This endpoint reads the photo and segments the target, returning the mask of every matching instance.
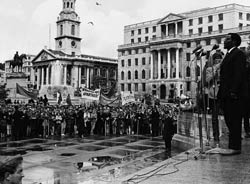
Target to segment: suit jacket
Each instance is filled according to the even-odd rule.
[[[220,85],[219,89],[218,96],[219,99],[223,99],[230,98],[230,94],[233,93],[239,98],[242,98],[247,97],[248,92],[247,87],[247,78],[246,61],[246,57],[245,53],[241,50],[237,48],[234,48],[231,52],[226,55],[221,64],[220,73]]]

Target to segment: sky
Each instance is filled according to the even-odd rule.
[[[82,39],[82,54],[113,58],[119,57],[117,51],[118,45],[122,45],[124,36],[123,32],[124,26],[141,22],[162,18],[171,13],[181,13],[202,8],[213,7],[234,3],[250,6],[250,0],[76,0],[76,12],[80,18],[81,23],[80,36]],[[62,0],[0,0],[0,62],[7,60],[12,59],[16,51],[19,51],[19,55],[23,53],[36,55],[45,47],[55,49],[56,25],[56,21],[62,8]],[[90,21],[94,22],[94,25],[88,24]],[[102,5],[97,6],[96,2]]]

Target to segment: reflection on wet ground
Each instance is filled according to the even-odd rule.
[[[139,150],[143,150],[152,149],[153,147],[146,146],[134,145],[127,145],[124,147],[131,149]]]
[[[106,142],[108,141],[104,142],[96,143],[96,145],[106,146],[111,147],[122,145],[125,143],[113,142]]]
[[[24,171],[25,177],[23,180],[23,184],[45,183],[58,184],[78,184],[87,181],[93,181],[93,183],[104,180],[108,181],[111,176],[122,177],[135,172],[152,165],[165,159],[164,155],[160,154],[165,151],[159,147],[164,145],[161,138],[156,138],[152,139],[151,137],[133,135],[133,136],[110,137],[96,136],[91,136],[83,139],[77,138],[67,138],[35,139],[3,143],[0,144],[0,156],[13,156],[19,154],[23,155],[24,159]],[[82,163],[82,167],[77,166],[77,163]]]
[[[96,146],[88,145],[87,146],[77,147],[76,149],[80,150],[91,151],[96,151],[101,150],[106,148],[104,147]]]

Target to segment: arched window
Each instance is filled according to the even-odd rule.
[[[63,25],[60,25],[60,35],[63,35]]]
[[[138,71],[136,69],[135,74],[135,79],[138,79]]]
[[[67,3],[67,8],[69,8],[69,4],[70,5],[68,1]]]
[[[71,8],[73,8],[73,3],[71,3]]]
[[[145,70],[142,70],[142,79],[145,79],[145,74],[146,76],[145,71]]]
[[[122,70],[121,75],[121,80],[124,80],[124,72]]]
[[[131,77],[131,73],[132,72],[128,71],[128,78],[130,81]]]
[[[63,8],[66,8],[66,3],[64,2]]]
[[[197,66],[196,69],[196,75],[199,76],[200,76],[200,66]]]
[[[190,67],[188,66],[187,65],[186,72],[186,77],[190,77],[191,75]]]
[[[71,28],[71,34],[74,35],[75,35],[75,25],[72,25]]]

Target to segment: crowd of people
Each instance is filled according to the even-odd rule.
[[[90,135],[117,135],[136,134],[157,136],[162,135],[164,121],[167,117],[171,117],[173,121],[177,119],[178,109],[173,105],[154,105],[152,106],[140,103],[135,103],[129,104],[119,107],[104,106],[99,104],[94,103],[86,105],[73,106],[63,105],[49,105],[40,100],[41,103],[15,104],[2,105],[0,111],[0,129],[1,137],[6,137],[11,136],[14,140],[18,140],[29,137],[39,137],[62,136],[75,136],[82,137]]]

